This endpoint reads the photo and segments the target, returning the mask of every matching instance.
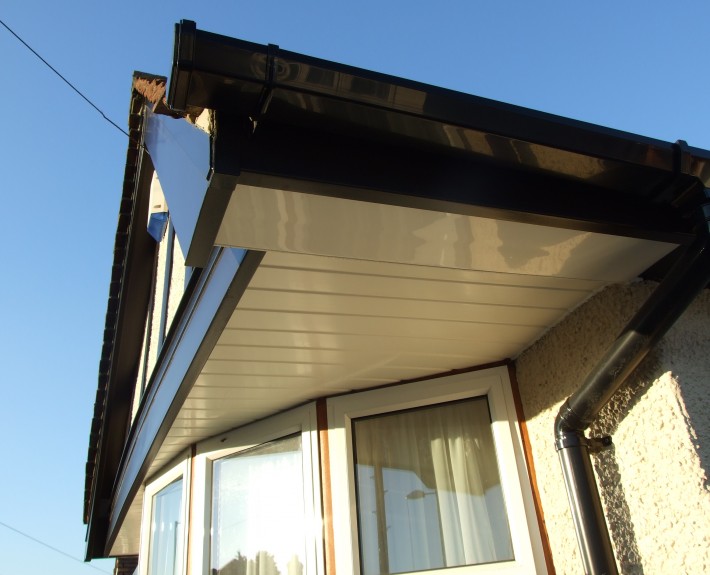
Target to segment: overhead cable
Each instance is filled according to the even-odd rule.
[[[99,568],[94,565],[85,562],[57,548],[10,525],[1,521],[0,520],[0,525],[51,550],[93,569],[111,575],[111,573]]]
[[[0,18],[0,23],[4,27],[19,41],[53,72],[103,117],[108,122],[126,136],[130,138],[130,135],[113,121],[85,95],[46,60],[26,42],[3,21]]]

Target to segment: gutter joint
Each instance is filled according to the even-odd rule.
[[[569,397],[560,409],[556,418],[554,426],[555,436],[559,441],[568,436],[577,434],[583,436],[583,432],[590,424],[577,414],[571,407]]]
[[[703,228],[703,232],[710,234],[710,188],[704,188],[704,193],[705,201],[701,203],[700,209],[702,221]]]
[[[265,65],[265,74],[264,83],[257,107],[257,110],[251,118],[253,127],[252,132],[256,130],[259,121],[266,113],[273,97],[273,90],[275,81],[277,64],[276,62],[279,49],[278,45],[273,44],[269,44],[267,50],[267,57]]]

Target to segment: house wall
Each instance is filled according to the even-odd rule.
[[[164,336],[169,330],[184,292],[186,272],[184,257],[177,237],[174,233],[173,226],[169,226],[162,240],[159,244],[158,249],[150,315],[147,319],[140,362],[133,401],[131,422],[135,418],[142,395],[155,366],[163,342],[161,338],[160,329],[162,317],[166,316]],[[172,244],[168,237],[172,233],[173,239]],[[166,283],[166,277],[170,273],[170,280]],[[166,286],[168,291],[166,302],[165,295]]]
[[[622,574],[710,573],[710,495],[707,470],[710,459],[710,402],[707,391],[707,379],[710,372],[710,290],[704,291],[601,413],[591,433],[613,435],[614,449],[594,457],[595,470],[617,558]],[[553,437],[553,422],[562,402],[581,385],[584,378],[657,284],[638,283],[607,288],[575,311],[517,359],[516,371],[530,439],[542,507],[557,574],[581,573],[581,562]]]

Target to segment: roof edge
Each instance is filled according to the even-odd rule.
[[[108,522],[109,500],[103,493],[112,486],[113,479],[105,468],[116,451],[122,449],[128,427],[124,415],[130,411],[130,400],[126,401],[127,392],[117,393],[121,386],[118,354],[124,328],[130,328],[132,334],[142,341],[142,330],[137,322],[125,323],[127,300],[122,296],[130,275],[146,284],[145,272],[148,265],[152,266],[154,251],[150,249],[147,231],[132,225],[136,212],[148,199],[147,190],[141,190],[151,179],[145,177],[145,172],[152,172],[152,163],[142,144],[144,111],[147,102],[158,106],[164,99],[166,78],[135,71],[133,78],[129,115],[129,135],[123,185],[114,244],[114,252],[98,378],[98,382],[90,433],[85,474],[83,521],[88,525],[86,539],[86,560],[103,557]],[[110,422],[107,418],[109,411],[117,413]],[[137,270],[131,260],[142,260]],[[145,297],[137,298],[138,305]]]
[[[673,172],[675,160],[674,143],[535,110],[284,50],[274,45],[263,45],[200,30],[193,21],[183,20],[175,26],[174,53],[166,104],[174,111],[187,111],[192,107],[218,109],[228,102],[256,120],[267,110],[272,94],[278,90],[364,105],[393,113],[414,116],[448,125],[467,127],[511,139],[600,158]],[[710,186],[710,151],[686,147],[691,156],[691,174]],[[238,91],[238,103],[230,95],[234,89]]]

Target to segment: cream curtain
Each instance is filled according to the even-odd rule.
[[[469,400],[356,420],[353,429],[357,475],[358,511],[362,570],[364,575],[376,575],[501,561],[514,558],[498,470],[487,399],[477,398]]]

